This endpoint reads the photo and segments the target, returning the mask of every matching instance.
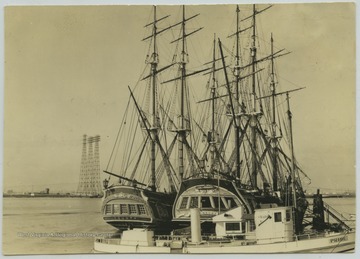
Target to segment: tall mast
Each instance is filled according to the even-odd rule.
[[[156,6],[154,6],[154,11],[153,34],[153,50],[151,62],[151,70],[152,104],[152,123],[151,132],[152,136],[151,147],[151,177],[150,188],[154,191],[156,191],[156,160],[155,162],[156,156],[156,144],[155,139],[157,139],[158,130],[157,126],[157,121],[158,115],[157,117],[156,92],[157,92],[156,79],[158,59],[158,56],[156,42],[157,33]]]
[[[256,151],[256,128],[257,124],[256,109],[256,81],[255,72],[256,66],[255,68],[256,56],[256,12],[255,3],[253,6],[253,13],[252,18],[253,22],[252,27],[253,25],[252,38],[251,56],[252,58],[252,99],[253,111],[252,109],[253,114],[251,118],[254,121],[251,125],[251,129],[252,161],[252,172],[251,176],[252,180],[251,182],[253,187],[257,189],[257,172]]]
[[[272,148],[273,150],[272,154],[273,178],[273,190],[276,191],[278,190],[278,172],[277,167],[278,169],[277,162],[277,148],[276,127],[276,111],[275,102],[276,90],[275,86],[274,69],[274,56],[273,41],[273,37],[271,32],[271,81],[270,86],[272,93],[272,140],[273,144]]]
[[[186,83],[185,81],[186,73],[186,64],[185,55],[186,57],[185,48],[185,7],[183,4],[182,21],[182,42],[181,63],[181,87],[180,92],[181,90],[180,99],[180,130],[178,133],[179,139],[178,144],[179,166],[179,175],[180,181],[182,181],[184,173],[184,142],[186,137],[186,133],[184,117],[185,114],[184,109],[184,99]]]
[[[211,95],[212,115],[211,134],[211,144],[212,148],[211,153],[211,168],[213,169],[215,161],[215,150],[216,146],[215,133],[215,99],[216,79],[215,75],[216,67],[216,54],[215,56],[216,48],[216,34],[214,34],[213,49],[213,57],[212,72],[213,70],[212,78]]]
[[[296,196],[295,183],[295,163],[294,146],[293,142],[292,125],[292,114],[290,108],[289,96],[289,92],[287,92],[286,95],[288,111],[287,110],[289,123],[290,139],[291,157],[291,182],[293,201],[293,207],[296,208],[297,208]]]
[[[239,93],[240,73],[240,64],[239,47],[240,49],[239,42],[239,37],[240,31],[239,24],[240,12],[239,5],[237,5],[236,14],[237,12],[237,19],[236,40],[236,65],[235,69],[236,83],[236,99],[238,104],[239,102]],[[238,178],[241,179],[240,170],[240,135],[239,137],[240,132],[239,125],[236,124],[238,123],[234,123],[235,129],[235,149],[236,161],[235,159],[236,167],[236,177],[240,177]],[[239,112],[238,108],[236,112]]]

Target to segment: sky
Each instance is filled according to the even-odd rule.
[[[144,28],[150,18],[151,6],[6,6],[4,12],[5,20],[4,145],[3,185],[5,190],[49,188],[68,191],[76,188],[79,177],[82,146],[82,135],[101,135],[100,150],[101,170],[106,167],[128,97],[127,85],[135,85],[143,68],[147,46],[141,39],[146,35]],[[295,150],[297,159],[311,179],[313,188],[321,187],[326,190],[355,189],[355,7],[352,3],[316,4],[277,4],[259,16],[260,31],[265,40],[272,31],[279,48],[283,47],[292,52],[286,58],[280,59],[277,65],[283,77],[290,82],[289,89],[295,85],[307,87],[292,98],[292,110],[294,117]],[[200,13],[193,25],[205,27],[194,38],[193,46],[198,49],[192,60],[195,64],[208,61],[208,52],[214,33],[224,39],[231,31],[235,15],[235,5],[193,6],[187,8],[189,15]],[[180,10],[179,6],[159,6],[159,16],[171,13],[170,22],[178,21]],[[248,5],[241,7],[246,11],[252,7]],[[172,51],[165,48],[164,56]]]

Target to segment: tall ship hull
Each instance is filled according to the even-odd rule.
[[[155,233],[169,233],[173,228],[171,220],[172,215],[171,214],[172,205],[175,199],[175,194],[160,193],[129,186],[114,186],[105,190],[102,208],[102,215],[105,222],[122,231],[135,228],[143,228],[155,230]]]

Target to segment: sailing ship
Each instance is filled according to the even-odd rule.
[[[202,28],[187,33],[185,23],[198,15],[186,17],[185,6],[182,7],[182,21],[168,27],[181,26],[180,37],[173,41],[181,44],[175,48],[180,50],[179,59],[157,71],[156,32],[158,19],[154,16],[152,37],[154,48],[150,75],[144,79],[152,78],[152,92],[156,93],[156,74],[178,64],[177,77],[161,83],[175,82],[178,92],[169,96],[170,102],[161,108],[169,131],[176,134],[167,149],[160,142],[156,107],[152,110],[152,123],[148,120],[148,116],[140,107],[131,91],[132,98],[147,140],[157,146],[163,160],[160,167],[165,172],[170,188],[168,192],[158,192],[156,185],[156,170],[151,170],[150,187],[135,179],[136,169],[129,178],[105,170],[123,181],[120,185],[114,185],[106,188],[103,210],[105,220],[121,229],[132,227],[152,228],[155,232],[161,229],[177,229],[191,226],[191,237],[185,235],[180,243],[184,253],[224,253],[233,252],[256,253],[261,248],[263,252],[283,252],[316,251],[345,251],[353,249],[355,233],[342,216],[324,202],[320,193],[315,196],[311,207],[305,196],[303,180],[308,178],[296,159],[293,137],[290,95],[302,89],[281,90],[274,60],[289,54],[285,49],[276,50],[272,33],[270,39],[270,52],[259,58],[259,43],[257,39],[257,16],[269,9],[272,5],[259,9],[253,4],[251,14],[241,19],[239,5],[236,9],[236,31],[228,37],[235,38],[235,52],[230,51],[221,40],[214,37],[212,60],[205,63],[202,69],[191,72],[187,71],[187,54],[186,38]],[[197,102],[204,107],[203,112],[198,112],[191,118],[187,80],[189,76],[202,73],[211,76],[208,85],[210,96]],[[147,212],[155,211],[155,204],[168,213],[159,222],[160,214],[152,213],[145,224],[139,217],[120,217],[122,203],[128,207],[132,204],[143,205]],[[148,246],[170,246],[174,244],[173,236],[166,242],[157,240],[155,245],[150,240]],[[174,120],[171,106],[178,103],[179,113]],[[176,142],[178,147],[175,163],[170,158]],[[250,46],[249,51],[243,50],[240,45]],[[325,222],[325,212],[332,221]],[[153,93],[153,102],[156,106],[157,97]],[[227,56],[234,57],[228,65]],[[143,231],[147,236],[153,238],[149,232]],[[152,155],[150,161],[154,162],[156,156]],[[268,69],[263,68],[264,64],[268,64]],[[203,238],[201,234],[211,234]],[[117,252],[123,251],[120,245]],[[250,39],[244,45],[244,39]],[[175,171],[173,164],[178,164]]]
[[[140,80],[147,83],[146,87],[138,91],[149,94],[145,99],[145,107],[141,107],[129,86],[130,96],[133,106],[133,111],[128,107],[123,118],[121,129],[119,131],[112,155],[109,160],[108,167],[104,172],[111,177],[104,180],[104,197],[102,207],[103,219],[109,224],[117,228],[121,231],[134,228],[146,228],[155,229],[157,233],[169,233],[173,228],[171,210],[175,197],[176,188],[174,184],[174,171],[169,159],[168,150],[164,150],[161,134],[161,124],[159,112],[159,102],[157,83],[157,78],[159,73],[172,65],[158,69],[159,57],[157,42],[157,37],[169,27],[158,31],[158,23],[165,20],[169,15],[157,19],[156,6],[153,7],[153,21],[145,25],[145,28],[151,28],[151,35],[143,39],[150,40],[150,52],[147,56],[146,64],[150,66],[149,73]],[[122,168],[119,174],[114,170],[119,147],[123,148],[124,159],[121,163]],[[134,144],[138,142],[141,136],[144,140],[140,142],[140,151],[134,149]],[[112,175],[118,182],[108,185]],[[150,149],[150,156],[146,160],[146,148]],[[128,132],[122,126],[129,126]],[[149,162],[141,165],[144,159]],[[161,162],[157,161],[159,156],[161,157]],[[134,153],[138,158],[131,157]]]
[[[272,91],[268,97],[272,98],[272,107],[268,107],[272,114],[268,114],[264,111],[261,94],[257,88],[258,82],[258,74],[264,70],[259,67],[260,63],[271,60],[273,68],[273,60],[283,55],[281,50],[259,59],[257,58],[256,25],[256,16],[271,7],[267,7],[257,11],[254,5],[252,15],[240,20],[240,10],[237,5],[236,14],[236,31],[228,37],[235,37],[235,53],[228,53],[235,58],[232,67],[232,80],[230,78],[223,51],[223,44],[219,41],[220,58],[215,56],[216,42],[214,38],[213,58],[210,71],[206,73],[211,75],[210,97],[199,103],[210,103],[210,107],[204,108],[206,112],[211,111],[211,116],[203,115],[211,118],[210,128],[208,132],[203,129],[207,126],[198,125],[207,141],[202,157],[202,162],[209,156],[208,165],[202,168],[202,172],[192,175],[190,179],[182,182],[173,208],[174,221],[182,222],[184,226],[190,225],[190,208],[200,208],[200,218],[203,223],[203,230],[213,232],[216,225],[211,220],[213,216],[223,213],[235,207],[242,207],[251,219],[256,208],[293,203],[289,190],[292,182],[294,186],[292,190],[302,195],[297,197],[302,206],[300,209],[298,227],[301,228],[301,221],[306,209],[307,205],[301,185],[294,175],[291,182],[290,167],[290,160],[287,156],[278,142],[281,137],[277,135],[277,128],[275,98],[279,93],[276,93],[274,72],[272,70],[270,86]],[[251,46],[249,54],[250,58],[245,65],[241,64],[240,47],[240,34],[250,31]],[[271,133],[269,136],[263,127],[268,123],[266,119],[272,115],[272,120],[270,124]],[[244,29],[240,29],[240,23],[251,19],[251,24]],[[280,168],[279,154],[283,155],[287,160],[281,163],[287,163]],[[223,72],[223,84],[219,83],[216,73]],[[230,156],[226,157],[226,146],[230,146]],[[221,108],[215,102],[221,98]],[[219,129],[223,125],[227,125],[226,131]],[[228,121],[221,120],[221,117],[228,118]],[[221,88],[225,89],[225,93],[221,93]],[[270,179],[265,175],[273,175]],[[217,119],[214,113],[218,114]]]

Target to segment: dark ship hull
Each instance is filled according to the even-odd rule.
[[[173,203],[175,199],[176,194],[170,193],[164,193],[156,192],[129,186],[114,186],[106,188],[102,206],[102,214],[105,222],[113,226],[121,231],[136,228],[145,228],[154,230],[155,233],[162,234],[169,234],[173,229],[173,225],[171,212]]]

